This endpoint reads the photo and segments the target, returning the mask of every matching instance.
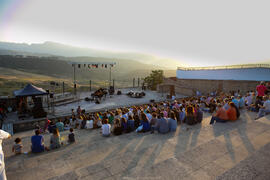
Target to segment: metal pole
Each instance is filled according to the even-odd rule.
[[[113,78],[113,88],[115,88],[115,80]]]
[[[75,72],[76,74],[75,69],[75,64],[73,64],[74,66],[73,65],[74,71],[74,93],[76,96],[76,79]]]
[[[90,84],[90,93],[91,91],[91,79],[90,82],[89,86]]]
[[[111,86],[111,67],[110,65],[110,69],[109,80],[109,86]]]
[[[65,92],[65,83],[63,81],[63,87],[62,85],[63,90],[62,88],[63,91],[63,95]]]
[[[135,86],[135,78],[133,78],[133,89]]]

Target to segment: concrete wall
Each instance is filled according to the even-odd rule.
[[[261,82],[257,81],[242,81],[236,80],[238,81],[230,80],[211,80],[185,79],[165,78],[163,84],[162,84],[158,87],[158,91],[161,92],[161,86],[172,85],[174,85],[175,89],[175,92],[179,94],[190,96],[195,94],[197,90],[206,95],[206,94],[217,90],[217,91],[221,91],[225,92],[234,91],[240,90],[241,93],[246,93],[246,91],[255,90],[257,85]],[[166,91],[167,89],[165,88],[163,92],[167,93],[170,91]]]

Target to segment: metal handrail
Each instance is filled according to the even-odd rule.
[[[270,68],[270,64],[242,64],[240,65],[221,66],[217,66],[201,67],[178,67],[177,70],[183,70],[187,71],[194,70],[213,70],[230,69],[238,69],[255,68]]]

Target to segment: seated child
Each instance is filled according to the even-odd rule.
[[[73,132],[73,128],[70,128],[70,132],[68,136],[68,142],[70,143],[74,143],[75,141],[75,136]]]
[[[12,152],[14,152],[17,156],[17,154],[21,154],[22,152],[22,147],[23,147],[21,143],[21,138],[16,138],[15,140],[15,144],[13,145]]]
[[[102,131],[102,135],[105,137],[109,137],[111,132],[111,126],[112,125],[108,124],[108,119],[103,119],[103,124],[101,128]]]

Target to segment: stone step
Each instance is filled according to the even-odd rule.
[[[270,121],[268,116],[254,121],[256,114],[254,113],[243,111],[241,117],[238,121],[231,123],[218,123],[213,125],[209,125],[210,117],[206,115],[202,123],[194,126],[183,125],[178,127],[176,132],[163,135],[157,133],[153,134],[147,133],[139,134],[135,132],[118,136],[112,136],[108,138],[101,137],[100,130],[75,130],[76,140],[75,144],[63,146],[60,149],[36,155],[30,154],[26,155],[14,156],[10,152],[13,140],[17,137],[22,137],[24,150],[30,149],[30,139],[33,131],[26,132],[15,134],[11,140],[4,141],[3,146],[6,158],[6,166],[8,179],[15,179],[19,177],[23,179],[64,179],[66,178],[75,179],[148,179],[215,179],[258,151],[270,141]],[[50,134],[45,134],[45,144],[49,143]],[[60,136],[67,137],[68,132],[63,132]]]

